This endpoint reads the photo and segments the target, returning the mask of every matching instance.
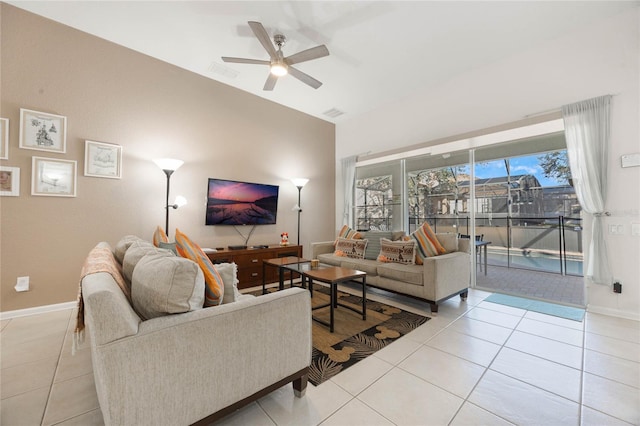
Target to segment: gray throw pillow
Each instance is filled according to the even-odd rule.
[[[131,282],[134,269],[136,265],[143,256],[150,253],[158,253],[164,256],[174,256],[171,252],[165,249],[156,248],[152,243],[142,240],[138,240],[133,242],[127,250],[122,263],[123,269],[123,273],[126,279]]]
[[[365,232],[361,232],[362,238],[368,240],[366,248],[364,257],[365,259],[376,260],[380,251],[381,245],[380,240],[381,238],[392,239],[392,231],[369,231]]]
[[[168,256],[162,253],[149,253],[141,258],[134,267],[132,282],[132,303],[135,310],[145,319],[149,319],[170,314],[176,314],[201,309],[204,303],[205,285],[203,272],[195,262],[178,256]]]
[[[124,256],[129,247],[136,241],[143,241],[142,239],[134,235],[125,235],[116,245],[114,251],[114,255],[116,259],[121,265],[123,264]]]

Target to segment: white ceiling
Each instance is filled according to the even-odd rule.
[[[639,1],[513,1],[161,1],[10,1],[8,3],[210,78],[317,117],[336,123],[411,95],[415,91],[437,85],[457,75],[538,46],[573,30],[620,12],[632,13]],[[262,91],[268,72],[267,66],[223,63],[220,56],[244,57],[268,60],[268,56],[248,26],[250,20],[261,21],[271,36],[279,31],[289,39],[283,50],[285,56],[322,44],[328,47],[331,56],[295,65],[298,69],[324,82],[316,91],[290,76],[280,78],[273,92]],[[343,115],[332,119],[323,113],[332,109],[343,111]]]

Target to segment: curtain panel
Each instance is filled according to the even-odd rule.
[[[604,216],[608,214],[605,210],[608,176],[608,157],[610,126],[610,111],[611,95],[603,96],[563,106],[562,111],[564,124],[568,158],[575,192],[583,211],[594,216],[593,221],[591,238],[589,242],[590,254],[587,260],[585,276],[597,284],[609,285],[611,281],[611,274],[608,259],[605,237]]]
[[[355,173],[357,156],[349,156],[351,157],[346,157],[341,160],[342,170],[344,199],[343,210],[343,223],[351,227],[353,226],[352,220],[353,204],[353,200],[355,189]]]

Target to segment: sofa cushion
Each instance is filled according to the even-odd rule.
[[[390,239],[394,241],[396,241],[400,240],[406,235],[404,231],[392,231],[392,236]]]
[[[414,241],[393,241],[383,238],[381,241],[381,248],[377,260],[381,262],[389,262],[405,264],[414,264],[416,256],[416,246]]]
[[[127,235],[122,238],[116,245],[114,249],[114,255],[117,261],[122,265],[124,258],[126,252],[131,245],[135,241],[143,241],[142,239],[134,235]]]
[[[237,265],[234,263],[221,263],[213,265],[221,277],[224,285],[224,290],[222,304],[232,303],[239,299],[240,293],[237,287],[238,283],[237,272]]]
[[[365,252],[368,241],[365,239],[347,239],[339,237],[336,242],[334,254],[338,256],[360,259],[364,259]]]
[[[124,256],[122,265],[123,267],[123,273],[126,279],[131,282],[133,273],[135,267],[142,257],[150,253],[160,253],[166,256],[173,256],[173,253],[167,250],[155,247],[149,242],[142,240],[136,240],[131,243]]]
[[[204,301],[204,276],[200,268],[195,262],[176,256],[168,256],[164,253],[149,253],[141,258],[134,269],[132,283],[132,301],[134,309],[145,319],[149,319],[170,314],[182,313],[202,308]]]
[[[152,238],[152,242],[154,246],[159,247],[161,242],[164,243],[169,243],[169,239],[165,232],[161,227],[162,226],[157,226],[157,227],[153,234]]]
[[[365,259],[376,260],[379,253],[381,244],[380,241],[381,238],[385,238],[393,241],[393,233],[390,231],[367,231],[361,233],[362,238],[368,240],[366,248],[364,257]]]
[[[416,264],[423,264],[424,258],[431,257],[446,253],[445,248],[441,245],[429,224],[426,222],[407,237],[416,242]]]
[[[337,242],[339,238],[352,239],[360,239],[362,235],[358,232],[352,229],[348,226],[344,225],[338,233],[335,243],[337,243]]]
[[[176,230],[176,248],[180,256],[191,260],[197,263],[202,270],[205,280],[205,296],[204,307],[217,306],[222,302],[224,291],[224,284],[220,275],[216,270],[210,260],[198,245],[177,229]]]
[[[345,257],[334,255],[336,254],[330,253],[324,253],[326,254],[322,254],[318,255],[318,260],[322,263],[334,266],[340,266],[345,259]]]
[[[424,266],[420,265],[410,265],[395,263],[384,263],[382,264],[378,263],[377,272],[379,276],[390,279],[416,285],[423,285]]]
[[[370,276],[374,276],[377,275],[377,268],[380,263],[374,260],[360,259],[352,259],[344,258],[340,266],[346,268],[358,270],[365,272]]]
[[[447,253],[458,251],[458,237],[456,233],[438,233],[436,235],[438,240],[444,248]]]

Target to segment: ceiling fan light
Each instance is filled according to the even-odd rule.
[[[274,75],[280,77],[286,75],[288,72],[286,65],[279,63],[275,63],[271,65],[270,72]]]

